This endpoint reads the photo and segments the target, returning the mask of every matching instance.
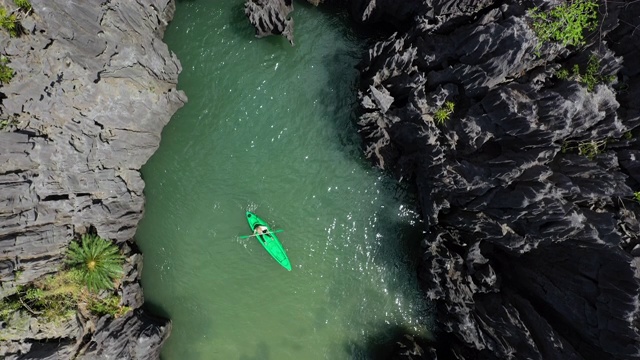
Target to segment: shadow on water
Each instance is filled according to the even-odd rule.
[[[382,232],[383,237],[390,240],[382,243],[381,253],[387,253],[396,252],[402,255],[400,263],[386,264],[389,266],[412,274],[416,274],[421,252],[421,242],[424,237],[422,230],[422,222],[417,219],[417,214],[412,210],[407,210],[410,212],[411,220],[402,217],[393,223],[388,220]],[[386,219],[397,219],[396,214],[392,213],[390,208],[385,208],[386,214],[381,214],[381,218]],[[381,257],[385,260],[395,260],[390,257]]]
[[[240,2],[233,6],[230,15],[229,24],[234,33],[241,35],[242,39],[248,41],[255,38],[254,33],[255,35],[254,29],[244,13],[244,2]]]
[[[325,16],[329,17],[334,27],[341,27],[350,46],[346,48],[336,47],[335,51],[324,56],[322,62],[328,70],[325,85],[322,90],[319,100],[327,112],[328,118],[333,119],[332,125],[336,128],[338,144],[346,154],[360,165],[362,169],[369,170],[375,169],[380,171],[380,175],[392,180],[395,176],[387,171],[375,168],[372,163],[364,157],[363,143],[358,131],[358,123],[359,111],[357,97],[360,75],[357,67],[367,50],[368,46],[379,34],[370,29],[357,26],[342,6],[323,6],[315,9]],[[387,188],[392,193],[394,198],[418,205],[417,189],[414,183],[409,181],[389,181]],[[334,89],[335,84],[343,84],[347,82],[349,86],[342,86]],[[304,7],[315,8],[310,3],[303,3]]]
[[[255,39],[255,30],[253,26],[245,14],[245,1],[241,1],[230,7],[231,11],[228,24],[229,23],[234,32],[238,34],[242,34],[243,39]],[[274,36],[270,36],[266,38],[272,37],[276,37]]]
[[[392,256],[376,256],[375,261],[388,271],[392,273],[391,280],[385,283],[391,293],[401,294],[403,299],[413,299],[417,297],[423,300],[416,301],[416,312],[415,316],[420,322],[416,324],[419,328],[428,329],[433,329],[433,304],[426,300],[419,284],[418,269],[423,251],[421,243],[424,238],[422,222],[414,209],[403,209],[408,213],[400,218],[394,213],[395,209],[386,207],[383,213],[379,214],[381,219],[385,219],[385,226],[381,227],[379,232],[383,239],[378,250],[380,254],[396,254]]]
[[[385,39],[394,32],[380,27],[380,24],[370,25],[362,24],[357,22],[352,19],[349,7],[350,3],[343,0],[324,0],[320,5],[315,6],[305,0],[294,0],[294,12],[291,14],[295,16],[295,8],[300,7],[310,9],[315,9],[320,12],[331,17],[341,24],[338,25],[342,28],[350,30],[350,36],[354,37],[360,43],[364,45],[377,41]]]
[[[241,36],[242,40],[250,41],[253,40],[258,40],[262,42],[278,48],[287,47],[291,47],[288,41],[283,36],[275,35],[259,38],[255,36],[255,30],[246,16],[244,10],[244,2],[240,2],[235,5],[232,8],[229,20],[229,24],[233,32]],[[194,1],[196,0],[189,0]],[[294,34],[295,36],[295,29]]]
[[[166,319],[170,319],[169,313],[161,306],[152,301],[148,300],[145,300],[143,305],[143,309],[156,316],[161,317]]]
[[[356,39],[349,38],[349,31],[345,31],[349,46],[345,47],[336,47],[334,52],[326,54],[322,59],[322,63],[327,70],[327,76],[318,99],[323,108],[327,110],[327,118],[334,120],[327,126],[334,126],[339,145],[349,157],[361,164],[363,168],[370,168],[363,156],[360,137],[357,132],[356,121],[358,72],[356,67],[362,56],[363,48]],[[339,17],[331,18],[336,27],[347,28],[345,24],[340,24],[345,21]],[[335,14],[323,14],[328,17]]]
[[[348,156],[359,163],[362,168],[368,170],[372,169],[371,163],[365,159],[363,154],[362,143],[357,127],[358,115],[358,107],[357,94],[359,86],[359,73],[357,67],[369,47],[381,35],[374,29],[359,25],[352,20],[344,4],[329,4],[325,3],[317,7],[305,1],[296,1],[296,6],[302,7],[321,16],[328,18],[332,28],[341,28],[346,47],[336,46],[334,52],[327,53],[323,58],[322,62],[327,70],[327,77],[318,100],[327,111],[328,118],[334,119],[333,124],[337,131],[339,144]],[[344,84],[336,88],[335,84]],[[345,82],[349,86],[344,86]]]
[[[255,351],[253,355],[245,355],[247,354],[240,355],[239,360],[267,360],[271,359],[271,357],[268,345],[263,342],[260,342],[256,347],[254,351]]]
[[[349,343],[345,344],[347,351],[352,354],[351,359],[356,360],[374,360],[405,359],[410,357],[399,357],[401,346],[400,344],[407,345],[412,348],[414,342],[424,350],[428,348],[431,343],[429,339],[423,338],[412,334],[410,330],[400,326],[396,326],[390,327],[385,324],[381,324],[378,328],[385,330],[369,337],[362,343]],[[405,335],[409,335],[413,338],[411,342]]]
[[[179,341],[186,341],[192,344],[192,346],[180,348],[180,356],[178,357],[174,354],[161,353],[160,359],[172,359],[176,358],[189,359],[194,359],[207,358],[209,354],[202,354],[199,346],[195,346],[200,339],[196,340],[191,338],[185,338],[184,330],[176,331],[180,328],[184,329],[184,324],[178,324],[174,323],[172,333],[169,337],[168,342]],[[214,320],[205,314],[200,309],[192,307],[188,315],[182,314],[179,318],[182,323],[187,323],[189,327],[197,328],[201,334],[213,334],[213,336],[224,336],[221,331],[216,332],[213,326]],[[153,301],[144,299],[143,309],[151,314],[155,317],[160,317],[166,319],[171,319],[172,317],[166,309]],[[190,299],[183,297],[178,299],[178,303],[186,304],[190,304]],[[258,357],[262,359],[267,357]]]
[[[195,326],[199,329],[203,329],[204,333],[212,333],[208,329],[212,329],[213,320],[207,315],[202,313],[198,308],[191,306],[190,309],[192,310],[188,316],[190,326]],[[167,319],[171,319],[170,313],[164,308],[153,301],[145,300],[143,308],[155,316],[161,317]],[[190,299],[183,297],[177,297],[179,303],[184,304],[190,304]],[[185,318],[184,314],[181,318]]]

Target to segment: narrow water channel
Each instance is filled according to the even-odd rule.
[[[421,299],[414,268],[418,246],[414,241],[421,231],[410,194],[372,167],[363,158],[353,118],[357,64],[363,42],[347,28],[347,15],[322,10],[295,2],[295,48],[282,38],[255,39],[240,0],[178,1],[176,16],[166,32],[165,40],[180,59],[184,69],[178,82],[190,99],[165,128],[160,148],[143,169],[147,210],[135,236],[144,254],[143,282],[145,298],[151,309],[173,320],[173,331],[161,354],[164,360],[185,359],[367,359],[366,345],[397,326],[428,337],[429,310]],[[246,210],[253,211],[277,229],[285,230],[278,235],[287,252],[293,268],[290,273],[278,265],[255,239],[238,238],[251,233],[244,216]]]

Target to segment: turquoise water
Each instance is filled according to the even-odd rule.
[[[144,254],[143,283],[146,301],[151,309],[173,320],[172,334],[163,349],[162,359],[367,359],[367,347],[384,340],[397,327],[428,336],[429,310],[420,298],[415,271],[421,228],[411,195],[364,161],[353,117],[357,73],[354,68],[361,53],[361,40],[346,28],[346,16],[295,2],[295,48],[282,37],[256,39],[243,13],[242,1],[178,1],[177,13],[164,38],[184,65],[178,86],[188,94],[189,103],[176,114],[164,130],[160,148],[143,169],[147,210],[135,236]],[[251,233],[243,214],[247,210],[254,211],[276,229],[285,229],[278,235],[289,256],[293,269],[290,273],[276,263],[255,239],[238,238]]]

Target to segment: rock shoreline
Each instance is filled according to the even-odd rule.
[[[175,89],[181,65],[162,40],[163,33],[175,10],[174,0],[153,0],[142,3],[123,0],[106,2],[54,2],[43,0],[32,0],[33,11],[21,19],[22,35],[11,38],[6,31],[0,31],[0,46],[16,76],[1,88],[0,116],[6,125],[0,133],[0,249],[0,299],[13,294],[17,287],[58,270],[69,242],[77,235],[92,230],[102,237],[116,241],[126,254],[125,277],[120,287],[123,304],[135,309],[117,320],[105,315],[98,319],[79,314],[77,318],[54,327],[41,326],[34,317],[24,319],[28,325],[18,332],[3,327],[0,331],[0,357],[8,359],[27,358],[50,359],[72,358],[81,359],[156,359],[171,328],[169,320],[156,318],[142,310],[143,296],[140,281],[142,258],[133,241],[137,225],[144,212],[143,182],[139,170],[159,146],[162,128],[187,100],[184,93]],[[16,9],[14,2],[3,0],[0,5],[8,9]]]

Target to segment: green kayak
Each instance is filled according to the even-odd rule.
[[[260,234],[256,236],[258,240],[272,257],[281,265],[289,271],[291,271],[291,265],[286,253],[280,242],[267,223],[251,212],[247,211],[246,214],[247,220],[252,231],[259,225],[267,227],[268,231],[265,235]]]

